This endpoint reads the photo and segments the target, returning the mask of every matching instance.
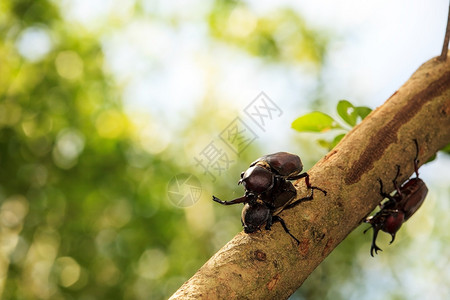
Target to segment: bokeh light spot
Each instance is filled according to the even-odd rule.
[[[6,125],[11,126],[15,124],[20,120],[22,111],[20,107],[14,103],[10,102],[3,102],[5,103],[0,103],[0,127]]]
[[[79,280],[81,272],[81,270],[80,266],[73,258],[69,257],[61,257],[56,260],[56,264],[60,267],[60,275],[59,273],[60,279],[60,284],[64,287],[69,287],[73,285]]]
[[[24,219],[28,212],[28,202],[25,197],[20,195],[16,195],[9,198],[5,200],[1,206],[0,211],[0,222],[3,226],[7,227],[12,228],[16,227],[22,224],[23,219]]]
[[[36,62],[43,59],[52,49],[52,41],[50,36],[46,29],[39,27],[29,27],[22,32],[17,41],[16,46],[20,54],[26,59],[31,62]]]
[[[139,260],[137,271],[140,276],[149,279],[155,279],[160,277],[164,275],[168,269],[169,263],[166,254],[162,251],[158,249],[147,249],[141,256]]]
[[[248,10],[244,8],[235,8],[232,12],[228,20],[227,28],[228,32],[234,36],[242,38],[247,36],[255,30],[257,23],[257,18]]]
[[[53,150],[53,157],[55,164],[59,167],[64,169],[68,169],[74,166],[77,162],[78,157],[84,149],[84,136],[78,131],[74,129],[67,129],[67,128],[60,131],[57,138],[56,144]]]
[[[77,53],[73,51],[63,51],[58,54],[55,60],[55,63],[58,74],[62,77],[71,80],[77,79],[82,76],[83,70],[83,61]]]
[[[111,139],[119,137],[123,133],[125,129],[125,119],[123,115],[117,111],[113,110],[109,110],[104,112],[99,115],[96,121],[96,127],[98,134],[102,137],[107,138],[111,138]]]

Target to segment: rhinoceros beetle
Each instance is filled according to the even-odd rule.
[[[231,205],[241,203],[245,203],[242,213],[241,221],[246,233],[251,233],[257,230],[264,224],[266,224],[265,229],[270,230],[273,222],[279,221],[282,225],[286,232],[299,242],[288,230],[284,221],[277,215],[283,210],[294,206],[301,202],[313,199],[313,189],[321,190],[326,196],[326,191],[320,188],[311,185],[309,181],[309,176],[306,172],[301,173],[303,166],[300,158],[296,155],[285,152],[278,152],[273,154],[263,156],[252,163],[246,171],[241,173],[241,178],[237,184],[243,184],[246,190],[244,196],[235,199],[230,201],[223,201],[213,195],[213,201],[217,202],[223,205]],[[291,203],[296,196],[297,192],[290,180],[300,179],[305,177],[305,182],[308,188],[312,190],[310,195]]]
[[[400,174],[400,166],[397,165],[397,173],[393,181],[393,183],[395,190],[395,194],[391,195],[384,191],[381,179],[379,179],[380,187],[380,193],[383,197],[389,199],[381,205],[381,209],[373,216],[369,217],[364,221],[372,226],[365,230],[364,233],[372,227],[374,231],[370,253],[373,258],[373,252],[383,251],[376,244],[376,240],[379,230],[389,233],[392,237],[390,244],[394,242],[396,233],[402,225],[405,222],[418,210],[424,201],[428,191],[428,189],[423,180],[419,178],[418,167],[418,161],[419,147],[416,139],[415,141],[416,147],[416,156],[414,160],[414,166],[416,177],[408,180],[399,187],[397,183],[397,179]]]
[[[258,201],[252,204],[248,203],[244,205],[241,216],[241,222],[243,226],[245,233],[252,233],[258,230],[265,224],[265,229],[270,230],[273,223],[276,222],[280,222],[284,230],[288,234],[300,245],[300,242],[295,236],[291,234],[284,220],[279,216],[274,214],[275,212],[267,207],[262,201]],[[296,201],[290,205],[286,206],[285,209],[290,208],[303,201],[310,200],[312,199],[312,195],[307,197],[303,198]]]
[[[303,166],[301,160],[297,155],[285,152],[278,152],[273,154],[263,156],[252,163],[246,171],[241,173],[241,178],[237,184],[243,184],[246,191],[243,197],[240,197],[230,201],[223,201],[216,197],[213,197],[213,200],[224,205],[231,205],[239,203],[254,203],[258,198],[271,208],[278,208],[286,203],[279,204],[279,197],[280,189],[284,189],[286,193],[291,193],[293,198],[296,194],[296,190],[285,182],[291,183],[287,180],[294,180],[304,178],[307,188],[321,190],[326,196],[326,191],[311,185],[309,181],[309,176],[306,172],[301,173]]]

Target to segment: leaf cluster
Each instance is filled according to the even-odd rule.
[[[364,106],[356,106],[346,100],[340,100],[337,105],[336,110],[340,118],[341,119],[336,119],[325,113],[318,111],[311,112],[299,117],[293,121],[291,127],[300,132],[307,132],[322,133],[332,130],[336,133],[331,139],[318,139],[319,145],[329,150],[331,150],[345,135],[348,131],[364,119],[372,110],[371,108]]]

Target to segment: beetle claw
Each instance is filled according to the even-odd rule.
[[[221,204],[223,204],[224,201],[221,200],[213,195],[212,198],[212,200]]]
[[[396,234],[394,233],[391,234],[392,238],[389,244],[392,244],[394,242]]]
[[[369,227],[363,231],[363,235],[364,234],[370,229],[372,229],[372,226]],[[363,221],[366,223],[369,223],[369,221],[367,220]]]
[[[311,186],[310,188],[314,190],[314,189],[317,190],[321,191],[324,195],[325,197],[327,194],[328,193],[324,190],[320,188],[315,186]]]
[[[374,257],[373,253],[375,250],[375,254],[379,255],[378,254],[377,252],[380,251],[384,251],[375,244],[372,244],[370,252],[371,256]]]

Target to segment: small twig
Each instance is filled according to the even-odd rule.
[[[439,58],[441,61],[445,61],[447,57],[449,41],[450,39],[450,4],[449,6],[449,10],[447,24],[445,36],[442,50],[441,54],[439,57]]]

